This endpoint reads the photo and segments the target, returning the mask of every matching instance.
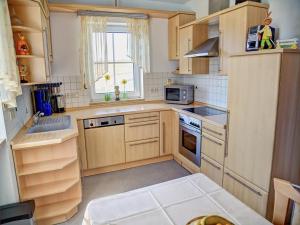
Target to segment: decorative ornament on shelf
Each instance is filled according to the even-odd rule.
[[[23,23],[17,16],[14,8],[12,8],[11,11],[11,18],[10,16],[11,20],[11,25],[14,26],[22,26],[23,24]]]
[[[126,88],[127,80],[125,79],[124,78],[121,82],[123,86],[123,92],[122,97],[123,99],[127,99],[128,97],[127,93],[126,92]]]
[[[104,97],[105,101],[109,101],[111,100],[111,96],[108,89],[108,82],[110,79],[111,78],[109,73],[107,72],[103,74],[103,78],[105,79],[106,83],[106,92]]]
[[[272,12],[267,12],[264,21],[264,23],[261,27],[260,25],[260,29],[258,32],[260,39],[260,49],[274,49],[275,47],[275,39],[274,41],[275,35],[275,28],[271,27],[270,24],[272,23],[272,19],[270,16]]]
[[[23,33],[21,32],[19,32],[18,35],[18,39],[16,43],[16,51],[17,55],[30,55],[30,48],[28,42],[27,42],[25,37]]]
[[[28,80],[26,78],[29,74],[29,70],[27,66],[27,65],[20,63],[19,62],[18,66],[20,78],[20,82],[23,83],[28,83]]]
[[[120,100],[120,91],[119,86],[115,86],[115,100],[118,101]]]

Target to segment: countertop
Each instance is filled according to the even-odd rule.
[[[192,116],[199,119],[213,124],[217,126],[225,128],[227,121],[227,115],[225,114],[212,116],[208,116],[204,117],[191,113],[181,110],[184,108],[198,107],[202,104],[183,105],[179,105],[160,103],[153,104],[151,103],[142,103],[144,104],[126,105],[117,106],[109,107],[93,107],[64,113],[59,115],[71,115],[71,128],[69,129],[46,132],[31,134],[27,134],[27,129],[31,126],[31,122],[24,126],[13,139],[11,142],[12,149],[16,150],[21,149],[27,148],[31,148],[61,143],[74,137],[78,136],[77,120],[109,116],[119,115],[123,115],[135,113],[140,113],[157,111],[172,110]]]

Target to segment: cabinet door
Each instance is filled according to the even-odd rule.
[[[256,185],[264,190],[268,191],[269,187],[272,161],[277,110],[277,103],[279,83],[280,57],[281,58],[280,54],[261,54],[249,56],[233,57],[230,60],[230,68],[228,101],[229,115],[228,151],[225,158],[225,164],[227,168]]]
[[[173,115],[174,115],[172,111],[164,111],[160,112],[160,155],[167,155],[172,154],[173,148],[173,124]]]
[[[87,155],[87,163],[89,169],[107,166],[119,164],[125,162],[125,154],[124,131],[124,125],[120,125],[118,126],[104,127],[100,128],[88,129],[85,130],[86,147]]]
[[[235,53],[244,52],[246,48],[246,44],[248,29],[249,27],[257,25],[262,24],[264,18],[267,11],[267,8],[257,7],[244,7],[237,10],[234,10],[224,14],[220,15],[220,20],[219,24],[220,32],[220,69],[223,74],[228,74],[228,61],[230,55]]]
[[[159,120],[155,120],[155,121],[142,122],[136,123],[126,124],[125,127],[125,140],[126,142],[142,140],[153,138],[159,138]]]
[[[204,154],[202,154],[201,161],[201,172],[211,179],[219,185],[222,186],[223,176],[223,166],[208,157]]]
[[[179,58],[179,15],[173,17],[168,20],[168,39],[169,59],[172,60],[178,60]]]
[[[193,32],[193,26],[190,26],[180,29],[179,33],[180,41],[179,49],[180,59],[179,63],[180,69],[180,73],[183,74],[192,74],[192,59],[190,58],[185,58],[184,55],[190,51],[191,49],[192,51]]]
[[[202,132],[202,144],[201,151],[206,155],[212,159],[216,161],[222,165],[224,164],[225,146],[225,142],[214,137],[204,132]]]
[[[159,155],[159,150],[160,146],[159,142],[159,138],[154,138],[156,139],[151,139],[133,142],[130,142],[126,143],[126,162],[130,162],[140,160],[152,158],[160,156]]]
[[[237,175],[230,171],[225,168],[224,172],[224,176],[223,187],[232,194],[240,200],[260,214],[265,217],[267,205],[268,195],[269,194],[258,187],[243,179]]]

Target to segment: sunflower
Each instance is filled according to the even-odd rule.
[[[110,79],[110,75],[107,71],[103,76],[106,81],[109,81]]]
[[[124,85],[128,84],[127,83],[127,81],[128,80],[124,79],[120,82]]]

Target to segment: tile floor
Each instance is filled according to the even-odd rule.
[[[183,168],[173,160],[167,162],[158,163],[130,169],[119,171],[109,173],[93,176],[83,178],[82,182],[83,184],[83,200],[79,208],[79,212],[72,218],[67,222],[61,225],[81,225],[83,216],[87,203],[94,199],[106,196],[124,192],[155,184],[189,175],[190,173]]]

